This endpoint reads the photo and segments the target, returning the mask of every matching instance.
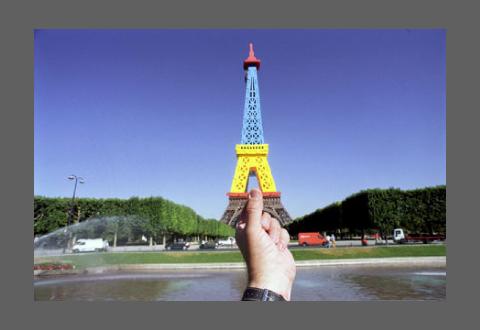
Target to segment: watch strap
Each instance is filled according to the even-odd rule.
[[[263,289],[251,287],[247,287],[243,294],[242,299],[242,301],[286,301],[284,297],[282,295],[278,294],[273,291],[267,289]]]

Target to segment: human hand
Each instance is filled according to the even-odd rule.
[[[286,300],[290,300],[291,291],[296,272],[295,262],[291,253],[288,249],[289,235],[287,231],[280,226],[279,222],[268,213],[263,212],[263,197],[261,191],[257,189],[251,189],[249,196],[249,200],[243,214],[236,226],[236,241],[246,262],[248,270],[248,286],[263,289],[267,289],[283,296]]]

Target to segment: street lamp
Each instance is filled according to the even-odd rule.
[[[83,177],[79,177],[75,175],[71,175],[66,178],[72,181],[74,180],[75,181],[72,199],[71,202],[69,215],[67,221],[67,225],[68,227],[71,223],[72,218],[75,199],[76,190],[77,186],[78,183],[83,184],[85,181]]]
[[[72,233],[68,228],[72,222],[72,220],[74,209],[76,191],[77,185],[78,183],[82,184],[85,182],[84,178],[77,176],[72,174],[66,178],[71,181],[75,181],[73,193],[70,208],[68,215],[67,222],[66,232],[68,232],[68,236],[66,244],[66,247],[64,247],[64,254],[66,250],[67,249],[71,248],[72,238]]]

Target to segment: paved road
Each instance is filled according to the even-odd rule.
[[[111,247],[108,252],[120,253],[118,252],[130,252],[134,253],[147,252],[165,252],[162,246],[156,246],[151,247],[141,246],[138,250],[134,247],[130,247],[126,250],[120,247],[116,251]],[[237,251],[238,247],[235,245],[231,247],[227,246],[222,246],[214,250],[212,249],[199,249],[199,244],[194,244],[187,250],[175,250],[175,252],[184,252],[193,251],[197,252],[226,251]],[[58,249],[59,250],[46,250],[42,251],[34,250],[34,257],[42,257],[53,256],[70,255],[71,253],[64,254],[62,250]],[[346,240],[344,241],[337,241],[337,248],[356,247],[361,247],[360,241],[354,240]],[[308,247],[299,246],[297,242],[293,242],[288,244],[290,249],[312,249],[323,248],[319,246],[306,246]],[[389,241],[389,246],[395,247],[409,245],[424,245],[421,243],[404,244],[400,245]],[[369,247],[375,247],[386,246],[384,245],[375,245],[375,241],[369,241]],[[445,244],[442,242],[438,243],[429,243],[432,244]],[[92,253],[80,253],[83,255]]]

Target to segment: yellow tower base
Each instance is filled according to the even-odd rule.
[[[276,192],[276,186],[267,160],[268,152],[268,144],[236,144],[237,164],[230,191],[227,195],[229,196],[229,204],[221,219],[221,222],[234,226],[239,219],[248,201],[248,195],[247,188],[249,175],[252,171],[256,174],[259,186],[263,194],[264,208],[264,212],[268,212],[284,226],[293,221],[290,216],[283,206],[280,199],[280,192]]]

